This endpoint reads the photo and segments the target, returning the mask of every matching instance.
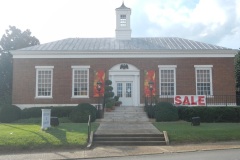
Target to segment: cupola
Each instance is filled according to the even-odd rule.
[[[123,40],[130,40],[131,38],[131,34],[130,21],[131,9],[125,6],[123,1],[121,6],[118,8],[116,8],[116,28],[115,32],[116,36],[116,39]]]

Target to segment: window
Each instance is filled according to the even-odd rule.
[[[53,74],[53,66],[36,66],[36,97],[41,98],[52,98],[52,90]]]
[[[199,95],[213,95],[212,90],[212,65],[195,65],[194,68],[195,66],[196,83],[196,94]]]
[[[89,70],[90,66],[72,66],[73,73],[72,84],[72,97],[75,98],[88,98],[89,96]]]
[[[174,65],[160,65],[158,66],[159,68],[159,75],[160,85],[159,83],[160,89],[159,89],[160,91],[160,95],[163,96],[172,96],[176,94],[176,67],[178,66]]]
[[[121,27],[125,27],[126,25],[126,15],[120,15],[120,25]]]

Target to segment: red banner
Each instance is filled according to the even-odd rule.
[[[155,72],[154,70],[150,70],[146,71],[145,69],[144,74],[144,92],[145,96],[150,97],[151,95],[154,96],[156,95],[156,85]],[[149,88],[149,82],[153,82],[152,87],[152,93],[151,90]]]
[[[99,92],[101,97],[102,95],[103,97],[104,89],[105,75],[105,71],[103,70],[97,70],[99,71],[94,71],[94,82],[93,93],[93,97],[99,97]],[[101,88],[100,93],[97,88],[98,88],[97,83],[97,82],[101,82],[102,84],[101,83]]]

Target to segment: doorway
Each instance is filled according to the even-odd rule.
[[[118,82],[116,83],[117,87],[117,94],[116,94],[119,98],[120,101],[122,101],[122,105],[125,106],[133,106],[133,91],[132,93],[133,87],[133,82],[125,81],[127,82]]]
[[[122,106],[140,106],[140,71],[134,66],[130,64],[118,64],[114,66],[109,70],[109,78],[112,82],[112,83],[114,94],[120,97],[119,100],[122,101]]]

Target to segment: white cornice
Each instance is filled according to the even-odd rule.
[[[17,50],[19,51],[12,51],[13,58],[198,58],[205,57],[209,58],[214,57],[233,57],[237,54],[237,50],[171,50],[151,51],[147,51],[143,50],[139,51],[130,51],[126,50],[112,51],[80,51],[82,52],[76,51],[21,51]]]

